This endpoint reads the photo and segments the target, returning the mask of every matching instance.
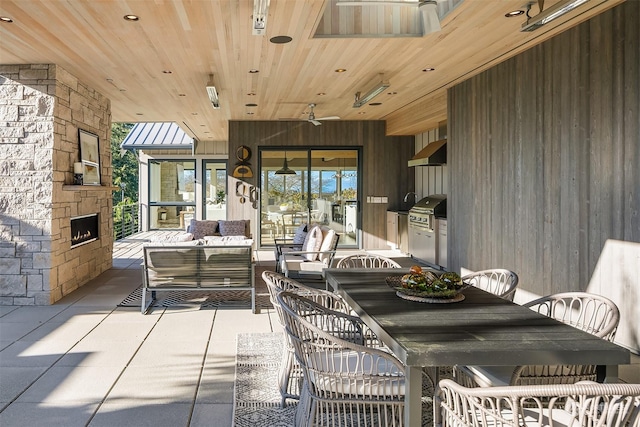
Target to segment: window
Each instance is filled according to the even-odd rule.
[[[225,162],[208,160],[203,161],[204,177],[204,193],[203,202],[204,206],[203,213],[203,218],[211,220],[222,220],[226,219],[227,186],[227,166]]]
[[[184,228],[195,214],[195,193],[196,189],[195,170],[195,160],[149,160],[149,199],[150,229],[157,229],[167,228],[172,229]]]

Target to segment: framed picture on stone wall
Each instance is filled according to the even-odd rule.
[[[81,129],[79,129],[80,158],[83,166],[83,185],[101,185],[100,176],[99,140],[97,135]]]

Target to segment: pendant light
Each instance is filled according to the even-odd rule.
[[[284,157],[283,167],[275,172],[276,175],[296,175],[297,173],[293,170],[288,167],[288,163],[286,154],[285,150]]]

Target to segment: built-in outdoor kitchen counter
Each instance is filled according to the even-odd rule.
[[[409,210],[387,210],[387,241],[388,245],[395,249],[399,249],[404,254],[409,254],[408,237],[408,218]]]
[[[421,199],[409,210],[408,221],[408,232],[409,254],[414,258],[418,260],[423,261],[434,267],[446,268],[446,239],[443,248],[441,248],[440,237],[441,236],[439,228],[441,223],[445,229],[444,234],[446,238],[446,194],[432,194]],[[440,254],[445,253],[444,257]]]

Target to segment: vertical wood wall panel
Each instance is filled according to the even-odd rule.
[[[621,266],[615,259],[634,260],[634,255],[622,254],[624,245],[611,245],[612,240],[630,242],[633,249],[640,245],[640,48],[640,1],[624,3],[449,90],[448,120],[449,126],[449,266],[455,270],[499,267],[512,269],[520,275],[522,296],[544,295],[562,291],[587,290],[615,298],[625,318],[618,335],[623,344],[636,350],[640,348],[640,278],[632,274],[620,275],[618,270],[637,269],[637,265]],[[602,271],[615,269],[619,282],[603,281]],[[628,298],[620,295],[623,288],[632,290]],[[627,298],[637,301],[631,306]]]
[[[241,145],[247,145],[252,151],[251,163],[255,177],[242,179],[249,184],[257,186],[259,173],[258,166],[259,147],[277,146],[284,147],[362,147],[363,164],[362,177],[363,202],[362,207],[362,248],[367,249],[387,249],[386,238],[386,209],[399,209],[402,205],[402,198],[406,192],[414,190],[414,168],[407,168],[407,162],[413,156],[414,144],[414,136],[385,136],[385,125],[384,121],[327,121],[318,127],[304,121],[231,121],[229,127],[229,147],[230,159],[227,173],[231,174],[235,165],[235,151]],[[257,237],[257,211],[252,209],[248,203],[240,204],[235,196],[235,184],[231,178],[230,197],[228,204],[228,218],[244,218],[252,220],[252,233]],[[388,197],[389,203],[366,204],[366,195]]]
[[[449,189],[447,166],[446,164],[441,166],[421,166],[413,167],[415,170],[415,190],[419,199],[432,194],[447,194]],[[433,129],[429,131],[419,134],[415,136],[415,153],[417,153],[430,143],[445,138],[445,132],[437,129]],[[407,204],[406,207],[409,208],[411,204]]]

